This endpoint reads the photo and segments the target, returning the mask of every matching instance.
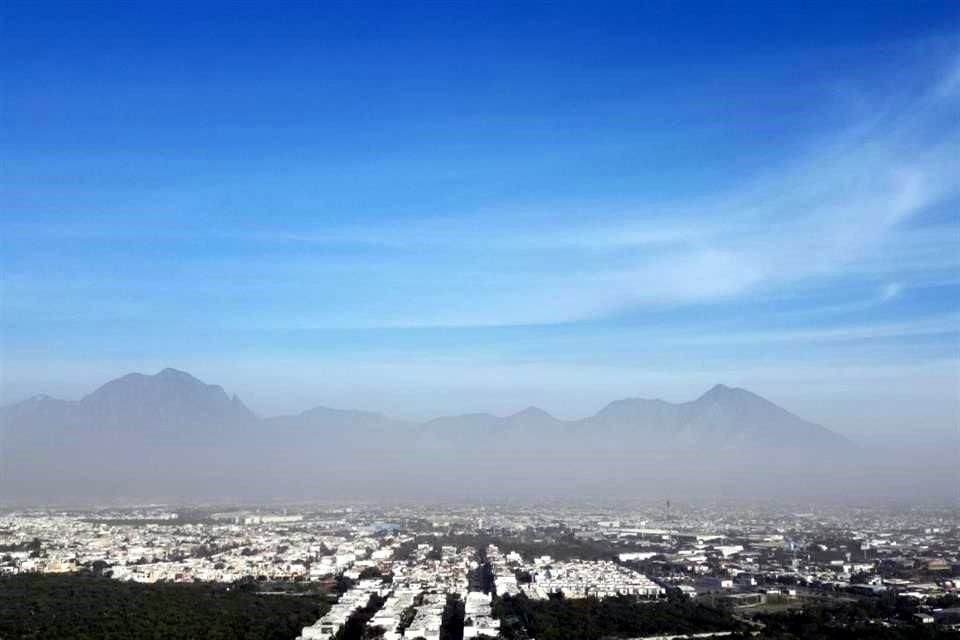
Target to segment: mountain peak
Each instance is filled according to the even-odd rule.
[[[727,395],[733,392],[741,390],[741,389],[733,387],[720,383],[713,385],[704,395],[706,396],[717,395]]]
[[[134,372],[122,376],[106,383],[90,394],[87,398],[127,392],[134,390],[138,392],[152,391],[157,393],[172,392],[177,389],[196,389],[198,393],[204,390],[217,391],[226,396],[221,387],[214,385],[208,385],[187,372],[171,368],[166,368],[152,375]]]
[[[553,419],[553,416],[544,410],[534,406],[530,406],[508,417],[517,419],[522,418],[544,418]]]
[[[735,398],[751,398],[762,399],[761,397],[747,390],[740,387],[733,387],[718,383],[712,387],[698,398],[697,402],[716,400],[721,400]]]
[[[42,394],[37,394],[28,398],[21,403],[25,405],[30,404],[35,404],[42,403],[50,401],[56,401],[57,399],[47,394],[41,393]]]
[[[159,423],[172,424],[225,423],[252,419],[253,415],[238,398],[229,396],[221,386],[207,384],[187,372],[171,368],[166,368],[153,375],[131,373],[106,383],[79,401],[95,420],[123,422],[134,424]]]
[[[197,378],[187,372],[173,368],[167,368],[163,369],[152,377],[172,379],[176,379],[200,382]]]

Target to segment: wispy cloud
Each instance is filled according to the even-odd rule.
[[[806,279],[830,279],[877,262],[877,252],[912,240],[907,223],[929,209],[955,200],[960,192],[960,121],[946,115],[960,106],[951,67],[937,85],[916,96],[882,96],[887,108],[866,123],[854,123],[847,130],[823,135],[805,156],[769,171],[740,188],[707,199],[634,207],[600,207],[579,217],[519,216],[488,214],[479,218],[416,221],[403,228],[348,228],[274,235],[269,239],[320,246],[352,242],[399,247],[424,252],[411,260],[448,273],[454,282],[458,272],[474,280],[452,308],[427,308],[423,314],[407,309],[399,313],[401,324],[477,325],[581,320],[641,304],[699,303],[785,286]],[[945,266],[955,237],[941,233],[933,241],[932,266]],[[888,284],[880,298],[892,301],[901,288],[896,282]],[[491,286],[507,272],[513,277],[508,287]],[[895,270],[898,265],[880,259],[884,268]],[[436,300],[446,305],[451,300],[441,294]]]
[[[903,288],[901,284],[897,282],[891,282],[884,287],[880,297],[881,302],[885,302],[890,301],[898,296]]]
[[[264,313],[241,315],[238,321],[293,327],[369,326],[487,326],[573,322],[639,308],[708,303],[786,290],[802,282],[830,286],[836,279],[857,277],[863,289],[883,288],[878,301],[895,302],[905,280],[920,285],[958,267],[956,220],[918,230],[910,224],[927,211],[957,202],[960,191],[960,121],[954,116],[960,106],[960,64],[954,62],[926,90],[907,95],[877,95],[877,111],[839,131],[819,132],[804,154],[774,166],[740,185],[703,197],[639,203],[607,201],[521,207],[415,218],[382,217],[364,224],[332,223],[316,228],[267,222],[261,227],[139,227],[136,221],[121,225],[42,225],[40,230],[61,239],[112,239],[136,237],[165,243],[215,241],[230,249],[211,260],[198,253],[164,263],[162,252],[155,272],[135,274],[136,284],[147,289],[168,287],[164,269],[191,275],[176,286],[183,291],[255,291],[273,302]],[[30,235],[29,223],[4,224],[5,234]],[[95,282],[103,277],[89,265],[75,277]],[[6,271],[11,282],[22,276],[14,266]],[[111,270],[109,283],[124,278]],[[303,295],[294,300],[291,288]]]

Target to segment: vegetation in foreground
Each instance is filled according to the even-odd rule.
[[[267,595],[258,593],[254,584],[232,586],[208,584],[141,584],[83,575],[46,575],[25,574],[0,578],[0,639],[16,640],[57,638],[61,640],[117,640],[121,639],[192,640],[289,640],[298,636],[302,627],[313,623],[329,605],[315,595]]]
[[[760,614],[755,617],[755,621],[763,625],[763,631],[753,640],[960,640],[960,631],[952,631],[936,625],[923,625],[911,620],[912,609],[893,599],[866,599],[834,606],[808,606],[800,610],[771,614]]]
[[[725,611],[680,598],[659,602],[648,602],[627,596],[602,599],[593,598],[575,599],[552,598],[547,600],[533,600],[520,596],[501,598],[495,606],[495,615],[501,618],[503,635],[510,640],[521,640],[528,637],[540,640],[598,640],[611,637],[634,637],[647,635],[693,633],[737,630],[745,627]]]

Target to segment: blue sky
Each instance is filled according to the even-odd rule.
[[[960,414],[960,10],[956,3],[640,3],[290,4],[109,5],[105,3],[12,3],[2,9],[2,122],[0,400],[10,402],[41,392],[75,398],[116,374],[175,366],[227,387],[263,413],[298,411],[317,404],[369,408],[412,418],[480,409],[506,414],[534,403],[562,416],[583,416],[624,395],[687,400],[717,382],[744,386],[844,433],[890,439],[909,430],[955,435]]]

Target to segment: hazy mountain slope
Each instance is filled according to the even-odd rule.
[[[678,404],[663,401],[634,398],[612,402],[594,415],[577,421],[562,421],[537,408],[531,408],[508,417],[498,417],[487,414],[473,414],[435,419],[425,425],[428,430],[478,437],[495,434],[514,438],[528,435],[534,438],[574,439],[579,441],[577,447],[597,447],[608,443],[618,448],[626,444],[652,449],[708,445],[712,447],[734,448],[779,447],[788,445],[804,449],[827,447],[845,447],[850,444],[845,438],[827,429],[804,420],[747,390],[717,385],[696,400]]]
[[[696,400],[679,406],[681,419],[680,428],[682,434],[692,439],[702,438],[731,443],[744,443],[811,448],[830,446],[842,447],[849,444],[843,437],[821,426],[806,421],[765,399],[745,389],[717,385]]]
[[[159,428],[179,429],[194,426],[255,422],[256,416],[237,398],[228,396],[221,387],[203,383],[187,373],[172,369],[165,369],[154,376],[132,373],[107,383],[78,401],[67,401],[41,396],[1,409],[0,418],[9,428],[18,429],[44,428],[59,425],[72,425],[102,428],[106,426],[122,427],[133,432]]]
[[[584,488],[627,490],[636,485],[683,477],[685,473],[754,466],[759,472],[770,459],[799,466],[850,448],[850,443],[833,432],[805,421],[749,391],[718,385],[694,401],[676,404],[658,400],[629,399],[613,402],[592,417],[565,422],[534,406],[504,418],[483,413],[446,417],[414,424],[369,412],[316,408],[296,415],[260,418],[218,386],[206,384],[184,372],[167,368],[156,375],[130,374],[109,382],[76,402],[39,396],[0,410],[0,497],[61,498],[112,496],[213,496],[358,495],[390,492],[416,494],[441,488],[501,494],[522,487],[535,491]]]
[[[109,382],[79,401],[78,409],[83,412],[83,418],[139,426],[202,424],[216,422],[251,421],[257,417],[235,396],[231,397],[219,386],[205,384],[187,373],[173,369],[165,369],[156,375],[150,376],[134,373]]]
[[[130,374],[109,382],[77,402],[42,398],[5,408],[0,414],[0,495],[82,497],[104,495],[136,495],[165,487],[215,486],[223,475],[224,461],[245,458],[248,439],[259,419],[236,398],[229,397],[221,387],[205,384],[185,372],[166,369],[155,375]]]

